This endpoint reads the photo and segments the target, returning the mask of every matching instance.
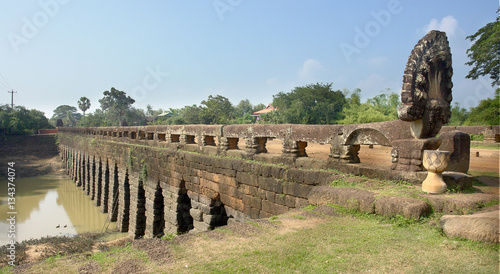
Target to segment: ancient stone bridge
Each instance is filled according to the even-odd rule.
[[[84,128],[59,128],[58,136],[61,155],[71,176],[86,192],[101,210],[109,213],[113,221],[117,221],[119,229],[139,237],[160,235],[166,232],[185,232],[192,229],[205,230],[225,224],[232,219],[239,220],[267,217],[305,206],[312,187],[327,184],[332,173],[328,169],[335,169],[361,174],[361,169],[341,162],[353,162],[355,156],[349,148],[361,144],[376,144],[391,145],[391,140],[404,137],[407,132],[400,131],[395,135],[388,129],[404,122],[375,123],[365,127],[347,126],[271,125],[200,125]],[[329,160],[312,159],[307,157],[307,142],[330,144],[332,148]],[[283,142],[283,154],[267,154],[266,141],[271,138],[280,138]],[[404,177],[400,172],[386,170],[377,174],[396,179]]]
[[[61,156],[70,175],[102,211],[108,213],[112,221],[116,221],[119,229],[137,237],[162,235],[167,232],[186,232],[194,229],[203,231],[223,225],[232,220],[242,221],[252,218],[264,218],[308,205],[308,199],[313,187],[330,184],[332,176],[337,170],[372,177],[391,179],[405,179],[419,184],[426,172],[411,172],[401,169],[390,169],[394,161],[387,163],[387,169],[375,169],[356,164],[359,160],[357,153],[361,144],[374,144],[392,146],[400,140],[410,138],[409,124],[401,121],[388,122],[354,125],[196,125],[86,128],[59,128],[58,136]],[[307,143],[330,144],[330,158],[325,160],[307,157]],[[282,154],[267,154],[266,141],[272,138],[282,139]]]

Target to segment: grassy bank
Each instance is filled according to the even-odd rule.
[[[97,252],[88,252],[65,256],[53,256],[36,264],[1,269],[6,273],[16,270],[25,271],[29,273],[75,273],[79,272],[92,273],[99,272],[110,273],[123,271],[157,273],[233,273],[237,272],[252,273],[291,273],[382,272],[394,272],[497,273],[499,260],[498,245],[444,237],[439,230],[436,220],[430,219],[418,221],[411,221],[399,219],[388,219],[373,215],[351,214],[343,215],[343,211],[326,206],[317,208],[309,207],[308,210],[292,212],[265,220],[260,220],[244,223],[236,223],[208,232],[177,236],[172,239],[150,239],[136,240],[117,247],[102,248]]]

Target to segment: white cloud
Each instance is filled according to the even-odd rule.
[[[439,22],[437,19],[433,18],[423,29],[424,34],[432,30],[437,30],[446,32],[447,36],[453,36],[456,32],[458,28],[458,22],[452,15],[448,15],[440,20]]]
[[[304,80],[309,80],[309,81],[318,79],[319,78],[327,71],[323,65],[318,60],[312,59],[308,59],[303,63],[302,67],[299,71],[298,75],[299,79]]]

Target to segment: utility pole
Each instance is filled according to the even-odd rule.
[[[12,89],[12,91],[8,91],[8,93],[11,93],[11,108],[14,109],[14,93],[16,93],[18,92],[14,92]]]

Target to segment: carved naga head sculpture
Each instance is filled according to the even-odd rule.
[[[411,131],[413,136],[419,139],[435,137],[441,129],[442,125],[448,123],[451,113],[450,108],[450,104],[452,100],[452,89],[453,85],[451,79],[453,74],[451,54],[446,34],[443,32],[433,30],[423,37],[416,45],[410,55],[404,72],[401,99],[402,103],[398,109],[398,115],[400,120],[411,122]]]

